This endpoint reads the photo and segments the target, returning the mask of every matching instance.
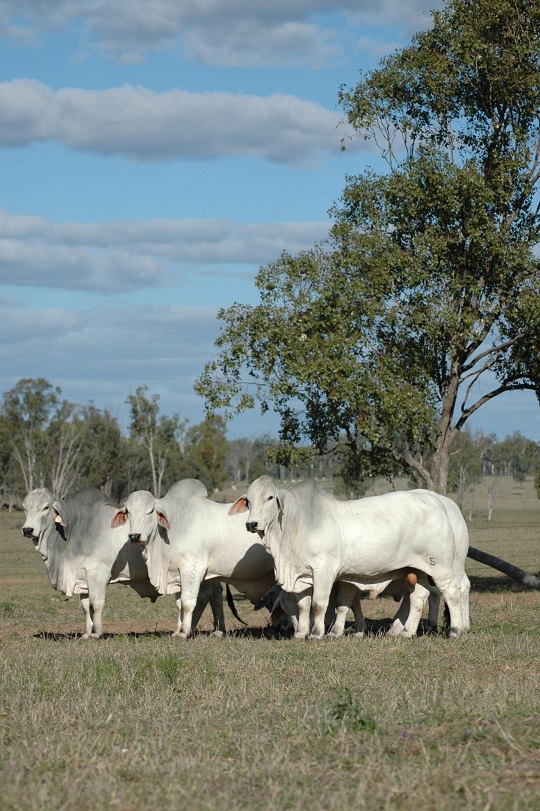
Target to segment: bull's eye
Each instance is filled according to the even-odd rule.
[[[270,495],[267,500],[269,501],[274,499],[273,495]]]

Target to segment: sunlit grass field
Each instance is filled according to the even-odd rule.
[[[82,642],[83,615],[75,598],[67,602],[49,586],[43,562],[20,532],[23,513],[0,514],[0,731],[0,809],[38,811],[105,809],[303,809],[381,809],[427,811],[454,809],[537,811],[540,807],[540,592],[528,590],[492,570],[470,560],[472,631],[466,638],[452,642],[442,633],[406,641],[378,635],[396,609],[393,600],[363,601],[370,632],[365,638],[303,643],[273,637],[266,625],[267,612],[253,612],[247,600],[237,599],[238,612],[249,625],[242,627],[224,606],[230,635],[220,640],[209,635],[210,617],[204,615],[197,637],[184,642],[170,638],[177,615],[173,597],[162,597],[153,605],[122,585],[109,587],[104,618],[105,639]],[[540,503],[528,482],[521,486],[509,481],[488,523],[479,497],[470,527],[472,544],[537,574],[540,567]]]

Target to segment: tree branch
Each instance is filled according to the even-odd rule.
[[[462,408],[462,414],[458,421],[456,422],[455,427],[456,430],[461,430],[466,421],[470,417],[482,406],[487,402],[500,395],[509,391],[530,390],[535,391],[537,387],[533,384],[524,383],[516,384],[505,384],[484,395],[467,409]]]
[[[468,364],[463,364],[463,372],[466,372],[474,368],[474,367],[482,358],[495,354],[499,354],[506,349],[513,345],[527,334],[523,332],[501,344],[489,348],[470,360]],[[492,361],[481,370],[471,373],[474,374],[479,374],[491,365]],[[466,379],[467,375],[463,375],[462,380]]]

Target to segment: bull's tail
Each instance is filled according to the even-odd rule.
[[[247,622],[243,621],[237,612],[236,608],[230,588],[228,582],[226,585],[226,595],[227,603],[233,615],[238,621],[247,626]]]

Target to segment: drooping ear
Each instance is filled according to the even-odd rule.
[[[62,516],[60,510],[60,506],[59,502],[54,502],[52,506],[54,521],[62,526],[66,527],[66,521]]]
[[[165,512],[162,508],[156,508],[156,515],[157,523],[161,526],[167,529],[170,529],[170,525]]]
[[[124,508],[124,510],[119,510],[113,518],[111,522],[111,527],[116,528],[126,524],[128,520],[127,512]]]
[[[247,496],[243,495],[237,499],[231,506],[228,511],[228,515],[234,515],[246,512],[248,511],[248,503]]]

